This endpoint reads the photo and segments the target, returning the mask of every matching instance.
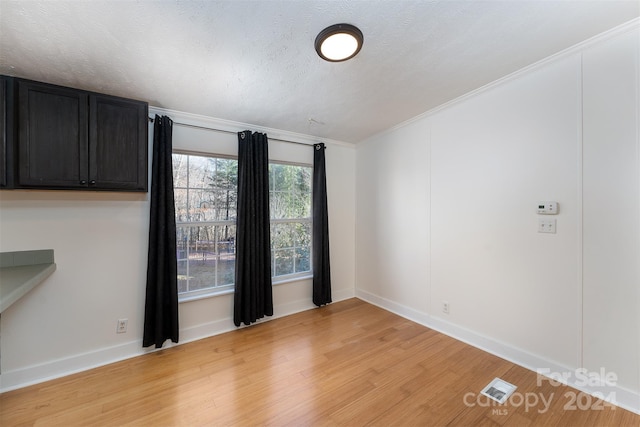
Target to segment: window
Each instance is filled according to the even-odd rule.
[[[284,279],[308,274],[311,270],[311,167],[285,164],[270,163],[269,170],[271,229],[271,243],[272,277]]]
[[[179,153],[173,153],[173,169],[177,238],[178,284],[178,294],[198,295],[233,290],[235,278],[235,247],[237,192],[237,172],[238,164],[236,159]],[[275,281],[283,281],[309,275],[311,267],[311,167],[291,164],[269,163],[270,181],[271,243],[272,274]]]
[[[173,153],[173,168],[177,239],[178,283],[178,293],[184,293],[213,288],[222,290],[233,289],[235,271],[235,229],[237,190],[237,160],[233,159],[201,156]]]

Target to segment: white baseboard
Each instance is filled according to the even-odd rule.
[[[579,367],[571,367],[563,366],[557,363],[515,347],[438,318],[405,306],[362,290],[355,290],[356,297],[393,313],[432,329],[530,370],[537,372],[566,373],[575,373]],[[605,396],[610,403],[640,415],[640,393],[619,386],[601,387],[594,388],[583,385],[581,380],[574,375],[570,375],[569,381],[564,381],[564,383],[578,390],[597,397]]]
[[[137,339],[126,343],[72,356],[67,357],[41,364],[27,367],[12,371],[3,372],[0,376],[0,393],[6,392],[95,368],[160,350],[152,347],[143,349],[141,339]],[[164,344],[163,349],[206,338],[238,329],[234,325],[232,316],[180,330],[180,342],[176,344],[168,341]],[[311,300],[304,299],[274,306],[275,316],[261,319],[262,322],[315,308]],[[338,301],[354,297],[354,289],[333,292],[333,301]]]
[[[141,345],[141,341],[136,340],[126,343],[64,358],[37,365],[27,367],[2,373],[2,383],[0,383],[0,392],[4,392],[51,380],[98,367],[140,355],[144,353]]]

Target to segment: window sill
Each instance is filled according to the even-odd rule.
[[[234,289],[228,289],[220,290],[210,289],[208,290],[204,290],[184,295],[178,295],[178,302],[179,304],[203,299],[225,295],[234,293]]]
[[[277,279],[277,280],[272,282],[273,286],[299,281],[311,279],[313,278],[313,274],[312,273],[309,273],[298,276],[290,277],[281,279]]]
[[[178,302],[179,304],[198,300],[226,295],[234,293],[234,289],[215,290],[211,289],[212,290],[204,290],[200,292],[189,295],[178,295]],[[289,283],[312,279],[314,275],[310,274],[289,278],[281,279],[277,281],[272,282],[272,286],[276,286]]]

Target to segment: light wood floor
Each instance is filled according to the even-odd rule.
[[[0,424],[4,427],[24,425],[193,426],[263,425],[278,426],[411,426],[549,425],[554,426],[640,426],[640,416],[598,401],[587,395],[579,395],[574,405],[589,403],[590,410],[570,409],[572,388],[556,387],[544,379],[538,387],[535,373],[356,299],[351,299],[327,306],[191,343],[0,395]],[[496,376],[517,385],[521,398],[501,406],[490,405],[488,399],[478,397],[479,391]],[[533,407],[533,395],[551,402],[548,409],[541,401]],[[529,407],[522,401],[529,398]]]

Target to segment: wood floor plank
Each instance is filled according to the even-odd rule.
[[[352,299],[245,328],[0,395],[0,426],[38,425],[53,426],[343,426],[539,426],[615,426],[640,425],[640,416],[608,404],[600,405],[592,396],[584,395],[581,400],[593,402],[589,409],[568,410],[568,394],[579,392],[566,386],[558,386],[530,371],[357,299]],[[478,393],[495,376],[517,385],[522,398],[498,405]]]

